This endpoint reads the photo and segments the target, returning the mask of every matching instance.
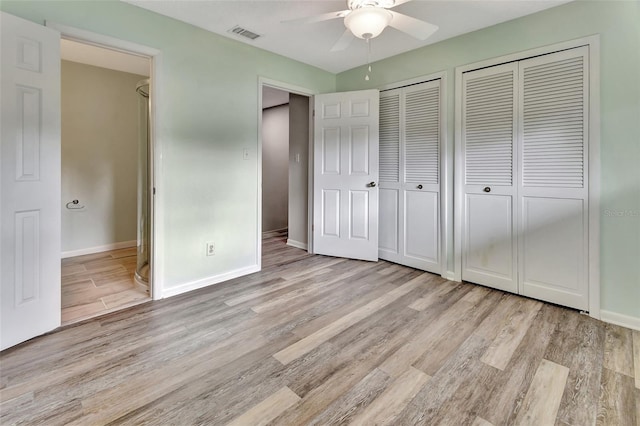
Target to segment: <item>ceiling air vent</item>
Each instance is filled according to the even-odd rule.
[[[239,26],[236,26],[227,31],[230,33],[253,40],[257,39],[260,35],[246,29]]]

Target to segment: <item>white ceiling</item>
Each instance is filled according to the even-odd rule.
[[[342,18],[311,24],[285,23],[281,21],[347,9],[346,0],[296,0],[280,1],[258,0],[121,0],[194,25],[218,34],[309,64],[333,73],[338,73],[367,63],[366,42],[357,38],[346,50],[339,52],[329,51],[345,30]],[[392,10],[438,25],[440,29],[426,41],[420,41],[392,28],[386,28],[380,36],[372,40],[371,60],[376,61],[443,40],[533,13],[571,1],[567,0],[414,0],[398,6]],[[237,24],[262,36],[253,41],[227,32]]]
[[[71,40],[61,39],[61,58],[70,61],[125,72],[136,74],[149,77],[150,72],[150,63],[148,58],[121,52],[92,45],[76,42]]]

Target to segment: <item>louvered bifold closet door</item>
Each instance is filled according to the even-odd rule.
[[[588,125],[588,47],[582,47],[526,60],[519,63],[520,94],[519,125],[521,132],[521,149],[519,159],[521,174],[518,184],[519,202],[519,252],[520,294],[580,309],[588,309],[587,257],[588,253],[588,173],[587,169]]]
[[[400,109],[401,89],[380,92],[379,155],[380,166],[379,171],[379,258],[395,262],[400,262],[400,218],[399,214],[400,202],[400,156],[401,122]]]
[[[462,212],[462,279],[512,292],[517,292],[516,255],[517,247],[515,217],[515,177],[518,171],[514,160],[517,152],[516,137],[517,133],[516,122],[518,64],[514,63],[463,73],[462,116],[462,152],[464,157],[462,174],[464,178]]]
[[[441,273],[440,260],[440,154],[441,130],[441,79],[404,88],[403,104],[404,120],[403,148],[401,152],[402,170],[403,232],[403,264],[436,273]]]
[[[379,258],[436,273],[441,273],[440,236],[440,155],[442,115],[441,78],[432,81],[381,92],[380,107],[380,187]]]

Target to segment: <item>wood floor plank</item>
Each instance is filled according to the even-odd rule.
[[[228,424],[230,426],[247,426],[245,425],[261,426],[266,425],[283,412],[295,404],[300,400],[299,396],[285,386],[268,398],[251,408],[251,409]]]
[[[395,300],[400,297],[421,285],[429,278],[427,274],[424,274],[374,300],[366,305],[330,324],[310,335],[304,338],[287,348],[275,354],[274,357],[285,365],[297,358],[303,355],[342,331],[391,303]]]
[[[476,416],[476,417],[471,425],[472,426],[494,426],[493,424],[485,420],[480,417]]]
[[[368,405],[382,392],[390,380],[389,376],[385,373],[377,369],[373,369],[370,373],[354,386],[350,390],[334,401],[322,412],[308,423],[310,426],[333,425],[339,425],[348,424],[355,415]]]
[[[350,291],[346,294],[334,292],[317,302],[323,307],[314,318],[298,325],[291,329],[291,332],[301,337],[305,337],[334,322],[340,318],[354,311],[403,284],[421,275],[421,271],[405,271],[392,278],[382,274],[387,268],[385,267],[371,276],[365,276],[350,283]],[[371,286],[373,280],[376,284]]]
[[[408,424],[433,424],[440,420],[447,424],[456,424],[449,421],[448,417],[449,413],[441,411],[440,408],[457,393],[461,385],[471,377],[475,376],[479,370],[486,367],[479,359],[490,343],[478,335],[471,335],[449,359],[439,372],[430,379],[394,420],[395,424],[401,425]]]
[[[456,283],[449,282],[445,280],[441,280],[434,276],[432,282],[437,282],[436,290],[417,300],[410,304],[409,308],[417,310],[422,311],[426,309],[446,296],[449,292],[453,290],[457,287]]]
[[[489,313],[498,302],[503,295],[498,292],[490,292],[480,299],[474,300],[467,300],[469,306],[465,309],[453,323],[449,323],[447,327],[456,332],[454,333],[439,329],[439,333],[433,335],[433,339],[425,345],[423,353],[418,357],[412,365],[429,375],[434,375],[452,354],[457,350]],[[465,300],[466,296],[460,300]],[[439,328],[434,326],[434,330]]]
[[[431,377],[418,370],[410,366],[406,372],[401,375],[396,379],[368,406],[359,414],[351,420],[350,425],[354,426],[385,425],[392,425],[395,417],[400,413],[422,388]]]
[[[383,363],[379,368],[388,374],[393,377],[398,377],[422,355],[426,350],[430,341],[434,339],[438,336],[442,336],[446,334],[445,330],[453,323],[458,323],[463,317],[464,313],[473,308],[476,302],[489,293],[487,289],[480,287],[475,287],[438,318],[437,322],[431,324],[418,334]]]
[[[518,310],[513,314],[503,323],[503,327],[483,356],[482,361],[500,370],[504,370],[510,360],[513,353],[520,343],[526,332],[542,306],[542,302],[533,302],[527,309]]]
[[[610,425],[627,426],[637,426],[637,415],[634,379],[624,374],[611,370],[608,368],[603,368],[601,390],[596,424],[600,426]]]
[[[632,330],[612,324],[606,324],[606,337],[604,351],[604,366],[615,372],[627,375],[627,376],[634,377]]]
[[[526,394],[521,408],[516,419],[516,424],[536,426],[543,425],[551,425],[555,423],[557,414],[559,408],[569,372],[568,368],[544,359],[543,359],[538,367],[532,382]]]
[[[599,396],[605,334],[600,322],[584,316],[577,312],[573,312],[566,310],[561,320],[563,327],[557,329],[552,338],[545,353],[544,358],[570,369],[566,387],[560,406],[557,417],[558,422],[570,425],[591,425],[595,424]]]
[[[522,405],[523,400],[539,365],[544,355],[553,335],[562,322],[564,309],[550,305],[544,305],[540,310],[536,318],[527,332],[520,345],[513,354],[512,359],[503,374],[496,376],[487,392],[485,405],[478,408],[477,415],[496,425],[513,424]]]

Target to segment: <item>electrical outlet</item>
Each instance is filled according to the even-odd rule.
[[[245,160],[249,160],[250,155],[249,150],[248,148],[244,148],[243,151],[243,159]]]
[[[209,243],[206,243],[206,254],[207,256],[211,256],[215,255],[215,243],[211,242],[207,242]]]

